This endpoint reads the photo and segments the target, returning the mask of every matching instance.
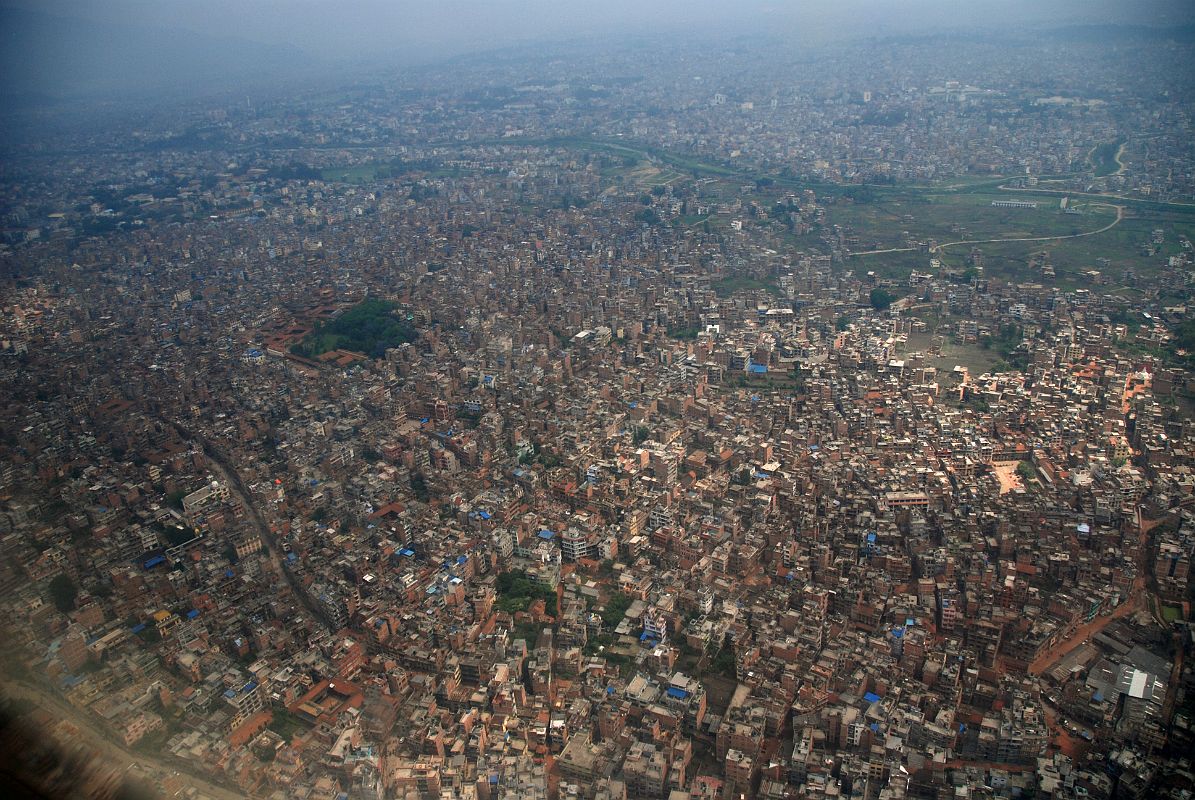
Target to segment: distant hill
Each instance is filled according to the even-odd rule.
[[[169,94],[173,96],[203,94],[259,84],[309,68],[312,60],[298,49],[176,30],[110,23],[9,8],[0,10],[0,101],[7,108],[47,105],[65,101],[139,99]]]
[[[1195,41],[1195,25],[1161,26],[1129,25],[1078,25],[1058,28],[1047,32],[1048,36],[1063,40],[1081,42],[1160,42],[1169,41],[1188,42]]]

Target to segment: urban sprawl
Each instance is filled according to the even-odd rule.
[[[4,745],[38,791],[60,796],[466,799],[1187,800],[1195,789],[1190,564],[1195,551],[1195,434],[1191,369],[1195,167],[1189,42],[1041,37],[1000,42],[914,40],[793,52],[762,43],[557,48],[473,58],[359,81],[135,111],[108,107],[58,133],[14,138],[0,170],[0,559]]]

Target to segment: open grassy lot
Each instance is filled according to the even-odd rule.
[[[1195,238],[1195,215],[1174,211],[1129,211],[1121,223],[1107,231],[1091,236],[1045,242],[1002,242],[977,245],[984,254],[986,272],[990,276],[1019,281],[1051,282],[1038,271],[1029,269],[1029,257],[1044,252],[1055,269],[1054,283],[1065,288],[1091,288],[1132,297],[1140,293],[1139,282],[1154,279],[1164,267],[1167,257],[1181,252],[1180,237]],[[943,264],[960,267],[970,247],[958,246],[941,254]],[[1144,249],[1150,244],[1154,230],[1163,231],[1163,243],[1153,256]],[[1095,269],[1101,273],[1101,283],[1095,285],[1082,273]],[[1131,280],[1125,276],[1128,270],[1134,274]]]
[[[764,290],[775,296],[779,297],[779,288],[773,283],[765,282],[750,278],[737,276],[722,279],[711,285],[718,297],[728,297],[737,291],[746,290]]]
[[[986,349],[977,344],[956,344],[952,334],[947,333],[942,336],[941,356],[927,356],[926,363],[939,369],[939,382],[951,382],[947,374],[957,365],[965,366],[974,375],[979,375],[992,370],[1001,364],[1001,355],[993,348]],[[933,336],[931,332],[915,332],[909,336],[904,352],[928,352],[933,343]]]
[[[1039,203],[1037,208],[1004,208],[991,206],[993,201],[1010,199],[1010,194],[995,192],[956,193],[911,190],[903,193],[884,195],[869,203],[838,203],[828,212],[831,222],[850,227],[859,240],[856,251],[904,247],[909,236],[922,241],[932,239],[940,243],[977,239],[1067,236],[1098,229],[1115,220],[1115,210],[1109,206],[1083,204],[1080,214],[1066,214],[1059,206],[1060,197],[1047,195],[1016,195],[1015,198]]]

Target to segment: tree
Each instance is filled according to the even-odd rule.
[[[653,208],[644,208],[644,209],[635,214],[635,219],[640,222],[650,225],[655,225],[660,223],[660,218]]]
[[[49,584],[49,590],[52,600],[59,611],[65,613],[75,609],[78,590],[71,578],[65,574],[59,574],[52,579]]]
[[[883,311],[888,309],[896,298],[896,296],[885,289],[877,287],[870,292],[870,303],[875,310]]]
[[[1016,469],[1016,473],[1023,481],[1027,482],[1031,480],[1035,477],[1035,471],[1032,465],[1027,461],[1020,461]]]

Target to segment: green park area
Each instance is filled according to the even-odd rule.
[[[495,584],[498,596],[497,609],[512,615],[521,611],[526,611],[532,602],[538,599],[545,600],[546,612],[549,616],[555,616],[557,612],[557,601],[556,594],[553,590],[531,577],[523,570],[513,570],[499,575]]]
[[[761,281],[753,278],[738,276],[722,278],[711,285],[717,296],[724,298],[728,297],[739,291],[752,290],[763,290],[777,297],[779,296],[779,289],[774,283]]]
[[[369,297],[326,323],[320,324],[299,343],[292,347],[292,352],[305,357],[312,358],[333,350],[344,350],[363,354],[375,358],[381,357],[387,349],[413,341],[417,334],[413,326],[400,316],[394,303]]]
[[[1093,148],[1088,158],[1091,163],[1096,177],[1104,177],[1115,173],[1121,168],[1116,156],[1124,142],[1123,138],[1114,141],[1102,143]]]

